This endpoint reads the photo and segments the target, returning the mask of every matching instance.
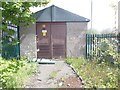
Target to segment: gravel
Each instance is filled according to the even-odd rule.
[[[39,64],[38,67],[37,73],[36,73],[31,77],[29,78],[27,84],[26,83],[25,88],[57,88],[61,85],[63,85],[65,81],[64,80],[66,80],[68,78],[73,77],[77,78],[75,72],[71,69],[72,68],[63,61],[56,61],[55,64]],[[56,72],[56,76],[55,74],[54,77],[51,78],[51,76],[53,72]],[[62,79],[62,83],[60,82],[57,81],[61,81]],[[69,87],[69,83],[65,83],[68,84]],[[80,82],[82,81],[78,81]],[[77,83],[79,84],[81,83]],[[77,85],[79,86],[81,85]]]

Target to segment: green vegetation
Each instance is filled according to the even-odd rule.
[[[96,50],[93,54],[95,55],[93,55],[94,57],[93,58],[97,60],[99,61],[97,62],[102,62],[103,61],[107,62],[108,60],[108,62],[117,63],[119,62],[118,55],[119,57],[117,49],[118,45],[117,46],[118,41],[115,39],[110,40],[106,39],[102,39],[99,43],[98,41],[97,48],[97,52],[96,54]],[[100,54],[100,56],[99,58],[97,54],[99,54]]]
[[[35,23],[36,21],[33,12],[32,13],[30,9],[31,7],[40,7],[41,5],[44,6],[47,5],[50,2],[50,0],[40,0],[35,2],[31,2],[29,0],[25,0],[25,2],[22,1],[20,0],[10,0],[10,1],[2,0],[3,2],[0,2],[0,15],[1,15],[0,17],[2,18],[0,19],[0,56],[1,56],[1,53],[2,55],[6,55],[4,58],[6,58],[6,59],[11,59],[11,58],[9,58],[9,56],[8,56],[10,54],[6,55],[7,53],[9,53],[8,51],[13,51],[13,50],[7,50],[8,49],[8,47],[10,48],[10,47],[16,47],[15,45],[18,45],[20,43],[20,40],[19,40],[19,34],[18,33],[19,31],[16,32],[16,30],[17,28],[16,29],[11,28],[10,26],[12,25],[12,26],[14,25],[14,26],[17,26],[17,27],[20,26],[20,27],[25,27],[25,26],[28,26],[31,25],[32,23]],[[12,56],[13,55],[15,57],[16,55],[13,55],[13,52],[10,52],[11,55],[10,56]],[[2,53],[3,50],[5,52],[5,54],[4,53]],[[10,25],[8,28],[8,25]],[[3,36],[1,37],[1,36]],[[20,2],[21,1],[21,2]],[[15,27],[14,27],[15,28]],[[1,34],[2,34],[2,35]],[[6,48],[7,48],[7,49]],[[15,48],[14,48],[15,49]]]
[[[41,5],[44,6],[49,3],[49,0],[47,0],[36,2],[29,2],[29,0],[26,0],[26,2],[17,2],[17,0],[13,1],[15,0],[12,1],[14,2],[9,2],[7,1],[1,2],[0,10],[3,12],[1,12],[2,14],[2,19],[1,17],[2,23],[2,29],[0,29],[0,30],[4,31],[7,35],[3,37],[3,39],[8,37],[11,38],[12,41],[10,42],[14,43],[18,43],[18,42],[17,40],[13,38],[13,36],[16,32],[13,30],[9,28],[8,27],[9,24],[12,24],[18,26],[27,26],[31,24],[36,22],[35,17],[34,19],[33,14],[30,10],[30,7],[38,7],[38,6],[40,7]],[[22,24],[23,23],[25,24]]]
[[[89,60],[90,59],[86,59],[81,57],[82,58],[67,58],[66,62],[74,67],[78,73],[82,78],[84,82],[86,88],[118,88],[120,85],[120,70],[119,72],[120,66],[120,57],[117,52],[116,47],[117,49],[116,44],[116,40],[108,41],[110,40],[104,39],[96,45],[98,45],[98,50],[101,54],[100,53],[101,57],[97,56],[97,53],[94,53],[94,57],[93,57]]]
[[[26,2],[18,2],[20,1],[16,2],[18,1],[16,0],[12,2],[4,1],[5,2],[1,2],[0,10],[2,11],[2,31],[7,32],[9,36],[11,36],[16,32],[11,29],[9,31],[7,27],[9,23],[10,24],[13,24],[19,26],[22,24],[20,23],[24,23],[25,26],[29,26],[28,25],[35,22],[35,17],[34,19],[33,14],[30,10],[30,7],[38,7],[38,6],[40,7],[41,5],[44,6],[49,3],[49,0],[47,0],[41,1],[41,0],[38,2],[29,2],[29,0],[26,0]]]
[[[53,71],[50,75],[51,80],[52,79],[56,77],[57,75],[57,71]]]
[[[88,34],[98,34],[99,32],[97,30],[93,29],[92,30],[90,29],[85,32]]]
[[[23,58],[20,60],[15,60],[17,59],[11,60],[5,60],[1,58],[0,59],[0,88],[24,88],[24,84],[25,84],[27,79],[34,73],[35,73],[37,65],[36,63],[27,63],[27,60],[24,58]]]
[[[117,66],[117,65],[109,63],[104,62],[104,61],[100,63],[99,64],[97,60],[87,60],[83,58],[68,58],[66,61],[66,62],[74,67],[78,73],[82,78],[84,82],[86,88],[117,88],[118,86],[118,80],[120,85],[120,76],[119,78],[120,73],[119,71],[120,67]]]

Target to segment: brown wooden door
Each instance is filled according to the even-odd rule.
[[[51,53],[51,36],[50,33],[51,35],[50,24],[46,23],[37,23],[36,26],[37,42],[37,58],[52,58]],[[44,30],[47,30],[46,35],[47,36],[44,36],[42,31]]]
[[[37,23],[36,26],[37,42],[37,50],[38,48],[37,53],[37,58],[57,58],[57,59],[61,58],[65,58],[66,56],[66,24],[64,23]],[[44,31],[47,30],[46,36],[43,35],[43,31]]]
[[[51,32],[52,36],[51,40],[52,48],[52,57],[55,58],[65,58],[66,54],[66,24],[64,23],[52,23],[51,28]]]

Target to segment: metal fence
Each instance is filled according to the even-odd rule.
[[[15,31],[15,34],[13,35],[9,35],[8,32],[6,32],[2,31],[2,56],[1,54],[2,58],[9,59],[13,59],[14,58],[19,59],[20,57],[20,44],[16,42],[15,43],[11,42],[13,41],[13,39],[19,42],[19,27],[15,25],[10,24],[10,25],[7,26],[7,29],[13,31],[11,30]]]
[[[100,52],[98,50],[98,44],[102,39],[106,39],[110,41],[112,43],[113,40],[118,40],[119,43],[115,45],[119,46],[117,47],[120,48],[119,44],[120,42],[120,34],[117,35],[113,34],[86,34],[86,58],[90,58],[94,57],[94,55],[100,56]],[[119,50],[119,49],[118,48],[118,50]]]

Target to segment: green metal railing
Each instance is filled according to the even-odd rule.
[[[97,44],[103,39],[107,39],[111,41],[112,38],[113,40],[113,38],[117,40],[118,39],[120,45],[120,34],[117,35],[113,34],[86,34],[86,58],[90,58],[94,57],[95,54],[97,54],[97,56],[100,56],[100,53],[97,48],[98,48],[98,45]],[[120,52],[120,48],[119,50],[120,46],[118,46],[118,52]]]
[[[11,37],[13,37],[13,39],[17,41],[16,44],[14,44],[10,41],[12,41],[8,34],[7,33],[2,31],[2,56],[1,54],[2,58],[9,59],[14,59],[12,58],[20,59],[20,45],[19,40],[20,42],[19,37],[20,39],[19,34],[19,27],[14,25],[9,25],[9,28],[7,29],[11,29],[15,31],[15,34]]]
[[[117,36],[118,42],[118,53],[120,53],[120,32]]]

